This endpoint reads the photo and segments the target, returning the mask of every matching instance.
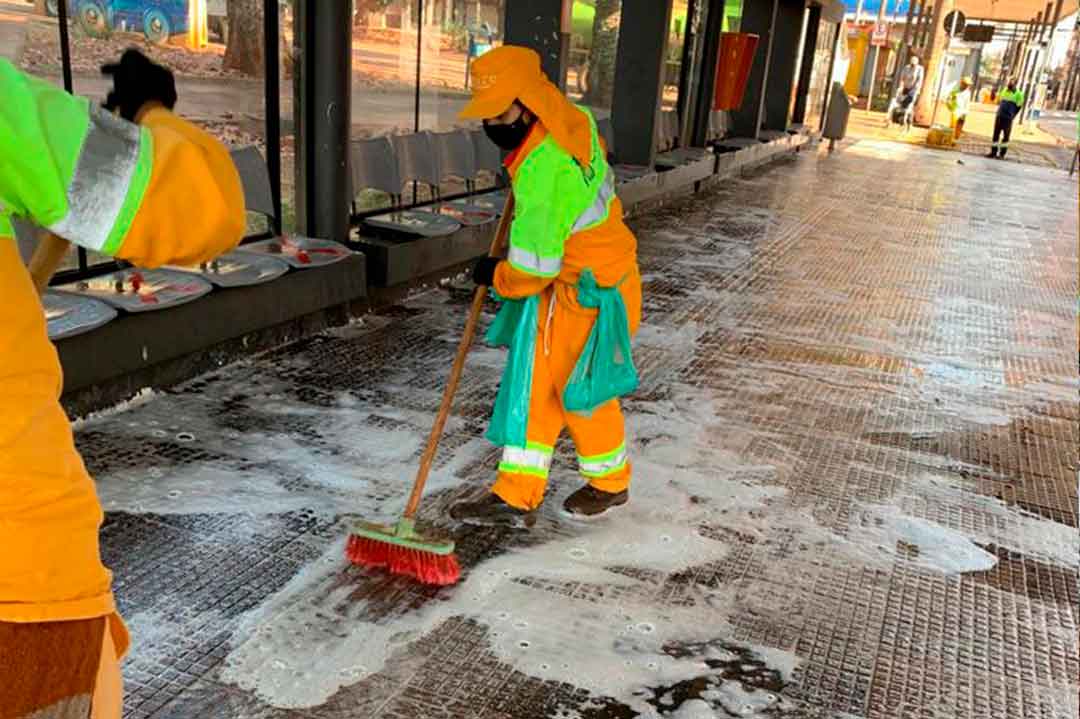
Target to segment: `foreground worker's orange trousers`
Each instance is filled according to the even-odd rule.
[[[127,631],[116,612],[109,573],[101,563],[97,533],[103,516],[92,482],[75,447],[70,423],[59,401],[63,381],[56,348],[49,342],[44,311],[12,237],[0,237],[0,718],[49,715],[92,697],[92,719],[120,719],[122,693],[118,660],[129,646]],[[162,108],[147,112],[141,121],[153,134],[153,164],[150,182],[118,256],[148,268],[167,263],[199,264],[237,245],[246,225],[240,180],[226,149],[218,141]]]
[[[589,484],[603,492],[618,493],[629,488],[632,470],[627,453],[624,420],[618,400],[612,400],[586,416],[564,410],[562,395],[592,329],[598,310],[582,307],[577,301],[576,282],[582,270],[590,268],[601,286],[618,287],[625,303],[631,335],[636,334],[641,320],[641,279],[636,260],[636,240],[622,219],[622,204],[617,198],[612,205],[609,220],[599,227],[570,236],[566,243],[562,272],[553,283],[523,274],[505,262],[499,264],[495,277],[495,291],[509,298],[541,294],[527,430],[527,447],[505,447],[493,492],[509,505],[522,509],[536,509],[543,501],[555,445],[564,429],[568,430],[577,452],[579,470]]]

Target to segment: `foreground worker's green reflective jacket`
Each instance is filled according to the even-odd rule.
[[[8,61],[0,60],[0,207],[0,236],[12,236],[11,216],[26,218],[85,248],[113,256],[126,235],[150,180],[153,159],[152,136],[148,129],[120,120],[84,98],[74,97],[59,88],[19,72]]]
[[[516,206],[510,235],[509,262],[514,268],[531,276],[549,278],[559,275],[562,268],[565,243],[572,234],[592,229],[607,221],[615,195],[614,177],[600,147],[596,126],[589,113],[594,149],[590,165],[584,168],[547,133],[538,141],[531,137],[520,151],[521,159],[512,175]]]

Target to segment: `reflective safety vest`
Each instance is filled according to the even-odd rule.
[[[562,272],[567,241],[572,236],[598,228],[608,222],[617,201],[614,172],[609,168],[592,114],[582,110],[589,117],[593,143],[592,159],[589,166],[583,167],[547,133],[539,121],[509,165],[515,199],[515,211],[510,233],[508,260],[513,268],[527,275],[542,278],[555,278]],[[621,203],[618,208],[621,221]]]
[[[1018,89],[1014,91],[1006,89],[999,94],[999,104],[997,113],[999,117],[1011,120],[1019,113],[1024,103],[1025,99],[1024,92]]]

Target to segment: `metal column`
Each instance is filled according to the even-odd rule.
[[[765,103],[773,44],[772,39],[777,17],[779,0],[745,0],[741,25],[741,31],[758,35],[760,38],[748,79],[742,107],[732,112],[732,124],[735,136],[758,139],[765,112]]]
[[[310,236],[341,241],[348,240],[351,199],[348,156],[351,119],[351,23],[349,3],[323,2],[316,0],[297,0],[294,42],[296,61],[294,79],[295,84],[296,164],[297,223],[299,231]]]
[[[768,73],[765,85],[764,110],[762,121],[763,127],[768,130],[787,131],[790,120],[791,101],[798,61],[799,41],[805,15],[805,3],[800,0],[778,0],[775,12],[775,19],[771,36]]]
[[[709,121],[712,110],[716,80],[717,67],[724,16],[724,0],[710,0],[702,32],[699,89],[694,98],[695,108],[690,136],[692,146],[701,147],[705,145],[709,130]]]
[[[564,42],[562,29],[563,9],[563,0],[511,0],[506,3],[505,27],[504,40],[505,44],[524,46],[534,49],[540,54],[543,69],[553,83],[562,88],[564,87],[568,58],[568,44]]]
[[[618,151],[623,163],[652,167],[655,161],[657,125],[662,102],[668,40],[673,0],[623,0],[617,53],[615,86],[612,113]]]
[[[813,68],[821,20],[821,6],[810,6],[807,22],[801,62],[795,100],[792,111],[791,122],[795,124],[803,124],[805,119],[809,88],[812,80],[814,67]]]

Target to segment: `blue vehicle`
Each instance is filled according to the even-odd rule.
[[[173,35],[186,33],[188,29],[188,0],[70,0],[77,21],[86,33],[93,37],[103,37],[114,31],[131,32],[141,32],[151,43],[164,43]]]

